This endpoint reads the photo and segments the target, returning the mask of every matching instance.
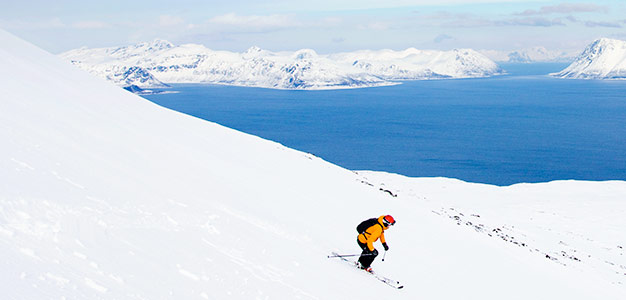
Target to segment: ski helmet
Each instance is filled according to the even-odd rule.
[[[393,226],[395,224],[395,220],[391,215],[387,215],[383,217],[383,223],[386,227]]]

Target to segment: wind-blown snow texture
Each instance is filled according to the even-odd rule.
[[[303,152],[160,107],[85,72],[0,30],[0,82],[3,92],[0,111],[0,286],[3,299],[340,299],[344,298],[383,299],[625,299],[625,182],[559,182],[496,187],[440,178],[411,179],[391,174],[348,171]],[[380,273],[401,280],[406,289],[394,290],[346,264],[325,258],[331,251],[358,253],[354,227],[363,219],[386,213],[394,215],[398,223],[385,234],[391,248],[384,263],[377,259],[373,266]]]
[[[380,86],[394,84],[394,80],[483,77],[499,74],[501,70],[496,64],[481,54],[471,49],[464,49],[448,51],[425,51],[412,48],[402,51],[383,50],[377,51],[362,51],[324,55],[320,55],[310,49],[304,49],[293,52],[272,52],[253,47],[242,53],[210,50],[201,45],[190,44],[177,46],[162,40],[156,40],[151,43],[142,43],[126,47],[90,49],[82,48],[69,51],[60,55],[65,59],[92,73],[115,82],[119,85],[128,85],[132,84],[142,87],[152,87],[160,81],[170,83],[205,83],[285,89],[335,89]],[[141,82],[120,81],[119,69],[134,67],[153,75],[158,81],[152,79]]]
[[[551,74],[551,75],[562,78],[589,79],[626,79],[626,41],[603,38],[595,41],[588,46],[576,59],[570,66],[560,72]]]

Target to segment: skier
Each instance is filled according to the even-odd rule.
[[[374,248],[373,243],[379,239],[379,238],[386,252],[389,248],[386,242],[384,235],[384,230],[387,230],[391,226],[395,224],[394,218],[390,215],[384,215],[379,217],[366,220],[357,226],[357,230],[359,233],[357,240],[358,244],[361,248],[363,250],[359,259],[360,267],[368,272],[372,271],[371,265],[378,254],[378,251]]]

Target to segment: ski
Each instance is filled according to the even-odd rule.
[[[396,289],[400,289],[404,288],[404,285],[401,285],[399,281],[377,274],[373,271],[369,272],[364,270],[363,271],[371,275],[378,280],[386,284],[387,285]],[[340,258],[341,260],[346,262],[360,270],[362,270],[359,265],[358,261],[353,261],[347,258],[346,257],[335,252],[332,252],[332,255],[327,257],[330,258]]]
[[[399,281],[391,279],[387,277],[382,276],[377,274],[372,271],[373,272],[367,272],[371,274],[375,277],[375,278],[384,283],[392,287],[397,289],[401,289],[404,288],[404,285],[401,285]]]

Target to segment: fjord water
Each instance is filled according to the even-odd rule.
[[[509,75],[479,79],[409,81],[397,86],[327,91],[302,91],[192,84],[172,86],[177,93],[144,96],[156,104],[284,144],[289,147],[308,152],[351,170],[371,170],[392,172],[414,177],[450,177],[472,182],[506,185],[524,182],[541,182],[570,179],[587,180],[626,180],[626,81],[567,80],[552,78],[544,75],[563,69],[565,64],[533,64],[529,65],[502,65]]]

